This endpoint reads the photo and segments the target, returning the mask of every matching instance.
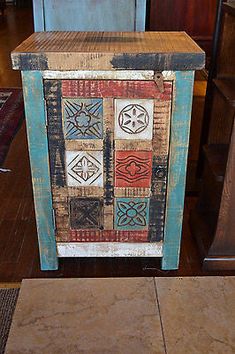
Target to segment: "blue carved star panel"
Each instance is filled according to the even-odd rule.
[[[65,98],[67,99],[63,99],[63,122],[65,139],[69,140],[84,139],[103,139],[103,100],[98,98],[77,98],[69,99]]]
[[[143,230],[148,228],[149,220],[149,198],[115,198],[115,212],[114,219],[115,229],[120,230]]]

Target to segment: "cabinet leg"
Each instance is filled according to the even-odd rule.
[[[167,190],[166,211],[164,237],[163,249],[162,268],[164,270],[169,270],[178,269],[180,249],[182,225],[184,203],[185,187],[185,182],[188,148],[188,144],[190,128],[190,122],[192,102],[194,77],[194,72],[175,72],[176,78],[174,88],[175,100],[172,112],[170,146],[168,168],[168,179]]]
[[[51,189],[49,169],[49,161],[47,135],[45,111],[44,104],[43,83],[41,71],[23,71],[22,76],[24,92],[24,96],[25,112],[27,124],[27,134],[31,167],[34,201],[37,230],[41,267],[42,270],[53,270],[58,269],[58,263],[53,216]]]

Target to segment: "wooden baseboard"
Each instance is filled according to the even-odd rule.
[[[190,226],[191,232],[193,236],[196,240],[201,257],[203,270],[209,271],[226,270],[235,270],[235,256],[220,255],[222,256],[213,255],[209,255],[210,251],[210,247],[212,243],[214,236],[214,232],[212,226],[208,222],[209,218],[207,214],[200,212],[197,210],[193,210],[190,214]]]
[[[220,270],[235,270],[235,256],[229,257],[225,256],[219,257],[212,257],[208,256],[204,258],[203,263],[203,270],[209,271]]]

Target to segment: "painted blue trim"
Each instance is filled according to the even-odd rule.
[[[40,71],[23,71],[22,74],[24,98],[25,110],[27,125],[27,132],[30,158],[32,178],[36,219],[40,257],[41,269],[44,270],[54,270],[58,269],[58,262],[54,227],[53,222],[52,203],[51,186],[50,181],[48,148],[46,122],[44,100],[42,75]]]
[[[190,131],[191,112],[193,92],[194,72],[190,71],[185,72],[176,72],[176,78],[174,88],[174,95],[172,112],[170,144],[168,178],[167,192],[166,211],[163,249],[162,268],[164,270],[169,270],[178,269],[181,238],[184,203],[185,184],[187,160],[189,135]]]
[[[33,9],[34,27],[34,31],[36,32],[45,31],[44,14],[44,0],[34,0],[33,3]]]
[[[58,0],[33,0],[34,29],[36,32],[41,31],[95,31],[145,31],[146,11],[146,0],[108,0],[95,2],[92,0],[70,0],[69,2],[66,0],[61,0],[58,7]],[[90,16],[86,16],[88,12]]]
[[[146,0],[136,0],[136,14],[135,27],[135,31],[145,31],[146,19]]]

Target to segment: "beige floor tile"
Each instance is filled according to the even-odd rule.
[[[49,279],[25,280],[22,284],[16,310],[13,321],[7,346],[6,354],[41,354],[100,353],[141,354],[164,353],[164,349],[159,315],[157,306],[154,282],[153,278],[117,278],[115,279]]]
[[[196,353],[201,354],[235,354],[235,277],[185,277],[183,278],[155,278],[158,299],[160,306],[160,310],[166,346],[167,354],[192,354]]]

